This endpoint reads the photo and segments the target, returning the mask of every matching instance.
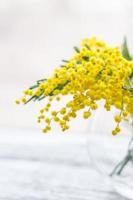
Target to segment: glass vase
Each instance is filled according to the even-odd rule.
[[[112,188],[116,192],[124,197],[128,198],[129,199],[133,199],[133,128],[133,124],[132,119],[121,123],[121,127],[122,131],[118,135],[114,136],[111,133],[115,126],[115,123],[113,119],[114,115],[118,114],[116,110],[112,111],[114,112],[109,112],[105,111],[101,106],[94,114],[93,117],[90,122],[87,146],[91,162],[96,170],[98,171],[101,176],[102,181],[104,179],[103,178],[109,181]]]

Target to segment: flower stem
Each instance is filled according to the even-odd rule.
[[[127,154],[123,160],[117,164],[113,171],[111,172],[110,176],[116,175],[120,175],[124,169],[125,167],[128,163],[133,161],[133,147],[131,146],[133,143],[133,138],[132,138],[129,143],[128,147],[128,151]]]

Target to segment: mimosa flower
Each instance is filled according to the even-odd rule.
[[[109,46],[105,43],[94,38],[85,38],[81,43],[81,47],[79,48],[75,47],[75,52],[73,56],[68,60],[63,60],[64,64],[56,69],[51,77],[37,81],[37,84],[27,89],[24,93],[24,97],[16,101],[18,105],[20,101],[25,104],[32,100],[36,101],[37,100],[39,101],[47,97],[47,103],[45,107],[40,110],[40,114],[41,114],[38,118],[38,122],[42,121],[46,125],[42,132],[48,132],[51,128],[52,122],[57,122],[63,131],[67,130],[69,127],[68,123],[73,119],[71,118],[76,118],[78,111],[83,110],[83,118],[87,119],[93,114],[93,110],[98,109],[98,102],[102,100],[104,103],[104,107],[108,112],[114,107],[119,110],[119,114],[114,118],[117,123],[116,128],[112,132],[113,136],[120,132],[119,124],[126,117],[130,117],[133,113],[133,62],[127,53],[126,57],[119,47],[113,47]],[[64,95],[69,95],[71,99],[66,105],[57,110],[56,109],[52,110],[52,101],[55,99],[59,105]]]

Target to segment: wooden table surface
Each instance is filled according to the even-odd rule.
[[[109,185],[104,182],[103,178],[95,171],[94,167],[92,167],[86,147],[86,137],[82,137],[81,135],[57,135],[59,134],[45,136],[38,132],[29,130],[9,129],[0,129],[0,200],[127,200],[113,192]]]

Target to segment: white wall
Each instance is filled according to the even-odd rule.
[[[127,9],[124,3],[130,1],[120,0],[92,0],[94,1],[86,0],[15,0],[0,0],[0,53],[1,57],[0,62],[0,82],[14,82],[19,84],[21,82],[27,83],[35,80],[50,73],[55,66],[59,65],[62,58],[67,57],[72,54],[72,48],[75,44],[78,45],[83,37],[95,35],[111,43],[120,43],[126,32],[126,27],[128,26],[128,22],[126,18]]]

